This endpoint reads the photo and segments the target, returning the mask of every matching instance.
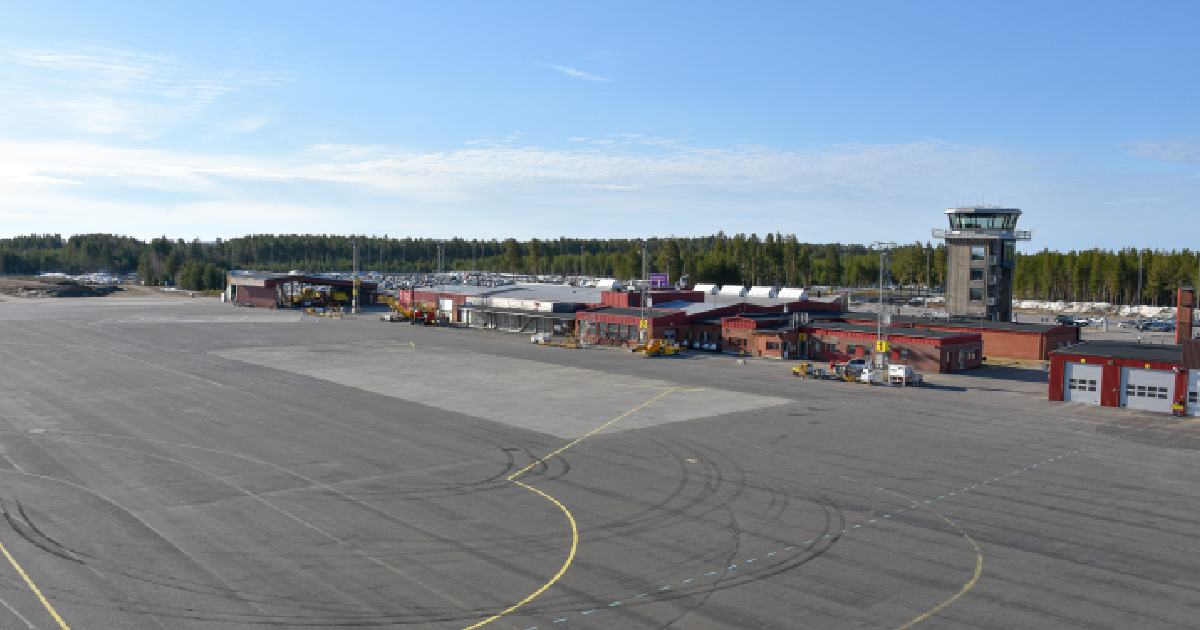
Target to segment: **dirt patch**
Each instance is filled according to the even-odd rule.
[[[106,296],[122,290],[120,286],[83,284],[68,280],[47,280],[24,278],[2,278],[0,282],[0,294],[22,298],[100,297]]]

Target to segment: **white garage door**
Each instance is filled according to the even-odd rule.
[[[1100,404],[1100,383],[1102,376],[1102,367],[1098,365],[1091,365],[1069,362],[1065,364],[1064,383],[1064,401],[1094,404]]]
[[[1171,395],[1173,388],[1175,376],[1173,371],[1126,368],[1122,368],[1121,375],[1122,386],[1121,393],[1121,405],[1129,408],[1171,413]]]
[[[1188,373],[1187,410],[1188,415],[1200,415],[1200,370],[1196,369],[1191,369]]]

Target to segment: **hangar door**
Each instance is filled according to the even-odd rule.
[[[1200,415],[1200,369],[1193,369],[1188,371],[1187,404],[1186,410],[1189,415]]]
[[[1166,370],[1154,370],[1131,368],[1121,368],[1121,406],[1135,409],[1171,413],[1171,402],[1170,398],[1174,383],[1174,372]]]
[[[1093,404],[1100,405],[1100,383],[1102,376],[1102,367],[1098,365],[1093,365],[1071,362],[1066,362],[1064,368],[1064,401]]]

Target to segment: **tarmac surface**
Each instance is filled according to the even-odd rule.
[[[785,363],[707,355],[651,359],[613,350],[533,347],[523,335],[381,323],[374,317],[334,320],[222,305],[212,299],[127,297],[1,301],[0,307],[0,628],[647,628],[1195,628],[1200,617],[1200,428],[1195,421],[1045,401],[1044,372],[993,368],[960,375],[933,375],[928,389],[896,389],[794,379]]]

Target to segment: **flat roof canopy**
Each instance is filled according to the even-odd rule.
[[[251,272],[249,273],[232,273],[228,275],[229,283],[236,286],[248,286],[271,287],[291,282],[315,285],[324,285],[338,287],[353,287],[353,279],[330,278],[321,276],[283,274],[259,272]],[[360,280],[359,284],[362,289],[376,291],[379,283]]]

